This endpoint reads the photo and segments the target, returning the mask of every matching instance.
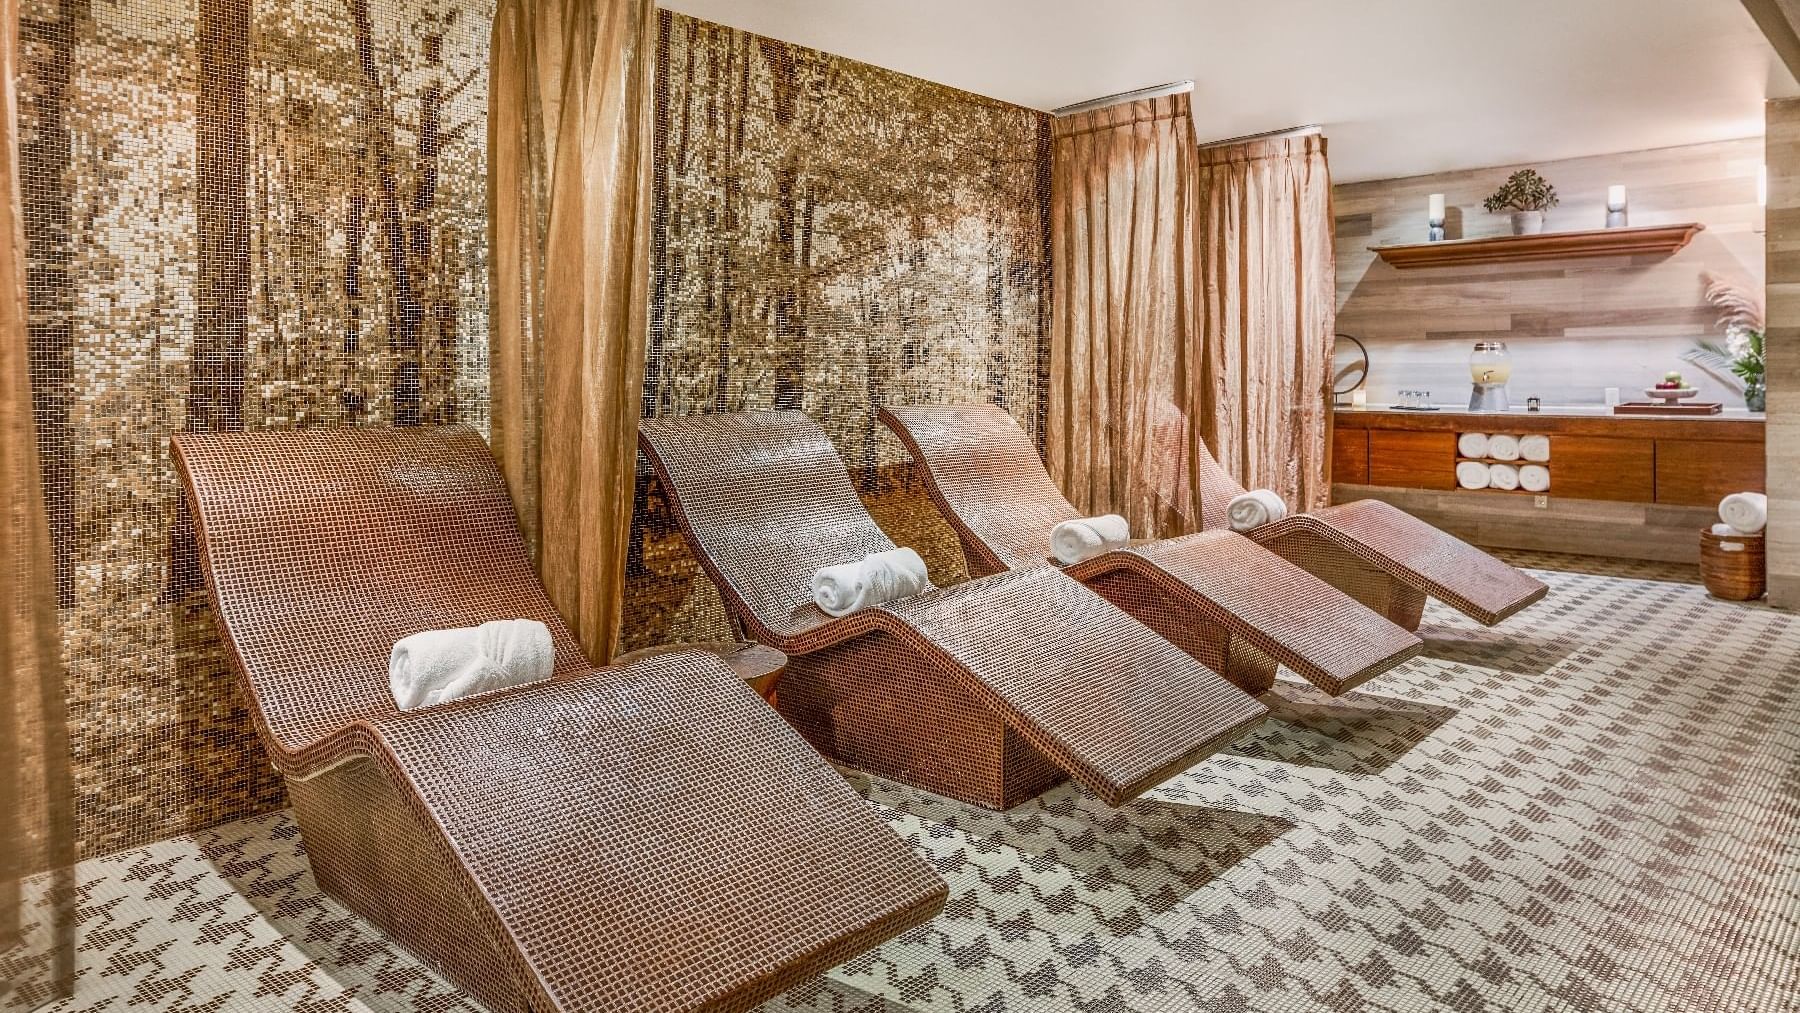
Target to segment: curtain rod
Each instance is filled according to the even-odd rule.
[[[1205,148],[1245,143],[1253,141],[1290,137],[1308,136],[1323,133],[1322,127],[1316,123],[1302,126],[1298,126],[1203,142],[1198,147]]]
[[[1189,92],[1193,91],[1194,83],[1190,81],[1173,82],[1115,94],[1057,108],[1051,111],[1053,116],[1064,116],[1089,111],[1127,102]]]

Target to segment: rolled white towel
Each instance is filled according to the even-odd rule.
[[[1548,436],[1543,434],[1531,434],[1519,437],[1519,454],[1525,461],[1541,463],[1550,461],[1550,440]]]
[[[1082,518],[1061,522],[1053,527],[1050,534],[1052,554],[1061,564],[1069,565],[1124,544],[1130,540],[1130,528],[1125,518],[1116,514],[1107,514],[1094,517]]]
[[[1492,488],[1510,491],[1520,488],[1520,477],[1518,468],[1514,465],[1497,463],[1489,466],[1489,483]]]
[[[1537,493],[1545,492],[1550,488],[1551,476],[1549,469],[1540,464],[1526,464],[1519,467],[1517,476],[1520,488],[1530,492]]]
[[[1724,537],[1741,536],[1740,532],[1733,528],[1728,524],[1722,522],[1713,524],[1710,531],[1713,535]]]
[[[1284,500],[1272,490],[1259,489],[1250,491],[1233,498],[1228,505],[1228,513],[1233,531],[1244,532],[1281,520],[1287,516],[1288,510]]]
[[[814,601],[821,610],[835,618],[886,602],[918,595],[932,587],[923,559],[909,546],[868,554],[862,560],[820,568],[813,576],[811,586]]]
[[[1478,461],[1463,461],[1456,466],[1456,475],[1459,486],[1464,489],[1473,490],[1486,489],[1490,483],[1490,474],[1488,466]]]
[[[1489,438],[1487,456],[1495,460],[1504,461],[1513,461],[1518,459],[1520,455],[1520,442],[1518,437],[1508,434],[1495,434]]]
[[[1719,517],[1741,534],[1754,534],[1762,532],[1767,523],[1767,498],[1765,494],[1754,492],[1740,492],[1725,497],[1719,505]]]
[[[390,650],[389,686],[397,707],[404,711],[549,678],[554,668],[554,645],[546,624],[531,619],[494,620],[478,627],[423,631],[400,639]]]
[[[1488,456],[1489,438],[1488,434],[1471,432],[1460,434],[1458,441],[1458,451],[1461,456],[1467,458],[1483,458]]]

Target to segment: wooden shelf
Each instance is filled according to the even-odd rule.
[[[1670,255],[1686,246],[1705,225],[1693,223],[1523,235],[1510,235],[1403,245],[1371,246],[1370,250],[1398,269],[1547,260],[1605,256]]]

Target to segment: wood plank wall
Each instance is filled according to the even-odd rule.
[[[1800,608],[1800,99],[1769,102],[1766,121],[1769,192],[1767,246],[1769,323],[1767,353],[1769,392],[1767,440],[1767,476],[1770,505],[1769,530],[1766,548],[1770,602],[1788,608]]]
[[[1701,382],[1703,396],[1742,406],[1734,393],[1676,357],[1711,330],[1715,315],[1704,301],[1701,273],[1709,268],[1759,288],[1763,281],[1762,210],[1756,199],[1756,177],[1764,155],[1760,138],[1539,163],[1535,166],[1557,187],[1562,203],[1548,215],[1548,231],[1602,227],[1606,187],[1614,182],[1628,186],[1632,225],[1701,221],[1707,227],[1688,248],[1668,258],[1607,258],[1397,271],[1366,251],[1369,245],[1423,241],[1428,194],[1446,193],[1451,239],[1509,233],[1509,218],[1484,212],[1480,202],[1520,165],[1339,185],[1336,189],[1339,331],[1358,335],[1371,349],[1370,401],[1392,402],[1400,389],[1429,389],[1437,402],[1467,401],[1469,345],[1480,339],[1506,340],[1516,360],[1511,392],[1517,402],[1535,394],[1551,404],[1600,404],[1605,386],[1642,387],[1674,368]]]

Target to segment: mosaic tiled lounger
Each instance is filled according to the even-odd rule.
[[[1071,775],[1110,805],[1119,806],[1234,740],[1266,716],[1265,706],[1077,582],[1052,569],[998,574],[832,619],[812,604],[808,580],[817,569],[895,547],[864,508],[831,441],[814,420],[792,411],[645,420],[639,436],[691,546],[720,590],[729,612],[751,637],[791,656],[776,698],[779,709],[818,749],[844,763],[975,804],[1007,809]]]
[[[1280,662],[1331,694],[1340,694],[1418,654],[1423,641],[1311,574],[1232,531],[1214,531],[1161,540],[1146,540],[1075,563],[1064,571],[1252,693],[1270,688]],[[1080,515],[1052,483],[1030,438],[1003,409],[984,405],[884,409],[880,415],[918,461],[933,498],[959,536],[971,574],[1049,566],[1051,528]]]
[[[1434,597],[1483,624],[1493,625],[1544,598],[1547,585],[1498,559],[1389,505],[1376,501],[1359,501],[1288,517],[1248,532],[1248,538],[1325,581],[1407,630],[1418,629],[1426,596]],[[984,572],[1047,556],[1049,528],[1078,514],[1050,481],[1029,439],[1005,411],[987,404],[889,409],[884,416],[909,445],[927,473],[936,500],[958,532],[971,572]],[[1201,445],[1198,457],[1204,532],[1229,532],[1228,504],[1245,491]]]
[[[815,752],[715,658],[689,653],[622,668],[592,669],[534,575],[504,484],[478,433],[458,428],[177,436],[174,448],[192,500],[211,598],[267,752],[284,775],[318,884],[498,1011],[740,1011],[935,915],[947,888]],[[558,663],[552,680],[401,714],[387,689],[386,658],[394,640],[422,629],[469,626],[498,617],[536,618],[551,627]]]

